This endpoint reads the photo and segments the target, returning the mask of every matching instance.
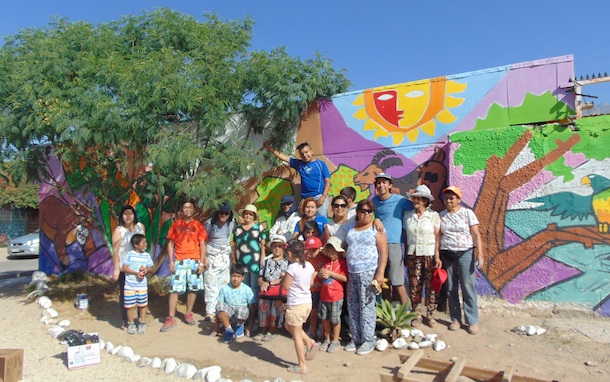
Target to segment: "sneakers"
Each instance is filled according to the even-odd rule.
[[[193,318],[193,313],[191,312],[185,314],[184,319],[185,323],[192,326],[192,325],[196,325],[196,323],[194,319]]]
[[[135,323],[129,323],[128,326],[127,333],[130,334],[135,334],[137,330]]]
[[[238,338],[244,337],[244,326],[242,325],[238,326],[237,326],[235,330],[235,337]]]
[[[351,352],[356,351],[357,348],[354,342],[353,341],[349,341],[351,342],[346,346],[345,346],[344,350],[348,352]]]
[[[164,323],[164,324],[160,330],[162,332],[166,332],[173,328],[177,325],[177,322],[175,318],[171,317],[167,317]]]
[[[365,355],[370,353],[374,348],[374,343],[370,342],[365,342],[356,350],[356,354],[361,355]]]
[[[325,352],[326,352],[328,348],[330,345],[330,340],[326,340],[320,344],[320,351]]]
[[[215,315],[211,313],[209,313],[204,317],[204,321],[213,322],[214,324],[215,320]]]
[[[456,331],[460,329],[461,325],[459,321],[454,321],[449,325],[448,329],[452,331]]]
[[[230,343],[234,338],[235,334],[233,330],[227,330],[224,335],[223,339],[223,343]],[[243,333],[242,334],[243,336]]]
[[[337,351],[340,347],[340,343],[338,342],[331,342],[328,347],[326,351],[329,353],[333,353]]]
[[[138,325],[137,334],[144,334],[146,330],[147,326],[145,323],[141,323]]]

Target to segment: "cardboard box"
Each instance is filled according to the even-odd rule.
[[[100,351],[100,343],[92,343],[90,344],[81,345],[75,346],[68,346],[68,369],[72,370],[98,364],[102,363],[101,362]]]
[[[23,379],[23,357],[24,353],[23,349],[0,349],[0,382],[15,382],[19,381]]]

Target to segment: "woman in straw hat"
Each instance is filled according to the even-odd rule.
[[[438,213],[430,208],[431,203],[434,199],[429,188],[425,185],[419,185],[412,194],[407,194],[414,206],[413,210],[406,212],[403,219],[403,225],[406,232],[405,264],[408,270],[408,275],[411,303],[413,311],[417,311],[422,300],[422,292],[425,284],[425,300],[427,324],[431,327],[435,327],[438,323],[433,317],[437,307],[436,294],[432,286],[433,273],[435,268],[440,268],[441,264],[438,242],[440,231],[440,218]],[[422,319],[421,314],[411,322],[414,327],[421,325]]]

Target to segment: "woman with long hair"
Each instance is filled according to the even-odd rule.
[[[304,231],[304,227],[305,223],[310,221],[314,222],[318,225],[319,237],[323,244],[330,236],[327,225],[328,225],[328,219],[317,214],[318,210],[317,201],[312,197],[308,197],[302,201],[300,210],[301,214],[301,218],[296,227],[292,238],[297,239],[300,237],[305,238]]]
[[[113,261],[114,268],[113,275],[113,279],[118,281],[119,287],[119,302],[122,322],[121,329],[126,331],[128,322],[127,315],[127,311],[124,304],[125,273],[120,270],[128,252],[134,249],[130,241],[134,233],[145,235],[145,227],[138,221],[135,209],[131,206],[127,205],[120,210],[118,217],[118,225],[114,230],[112,235]]]

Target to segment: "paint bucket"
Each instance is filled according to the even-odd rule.
[[[77,294],[76,296],[75,305],[78,309],[83,310],[88,308],[89,304],[88,298],[87,294]]]

